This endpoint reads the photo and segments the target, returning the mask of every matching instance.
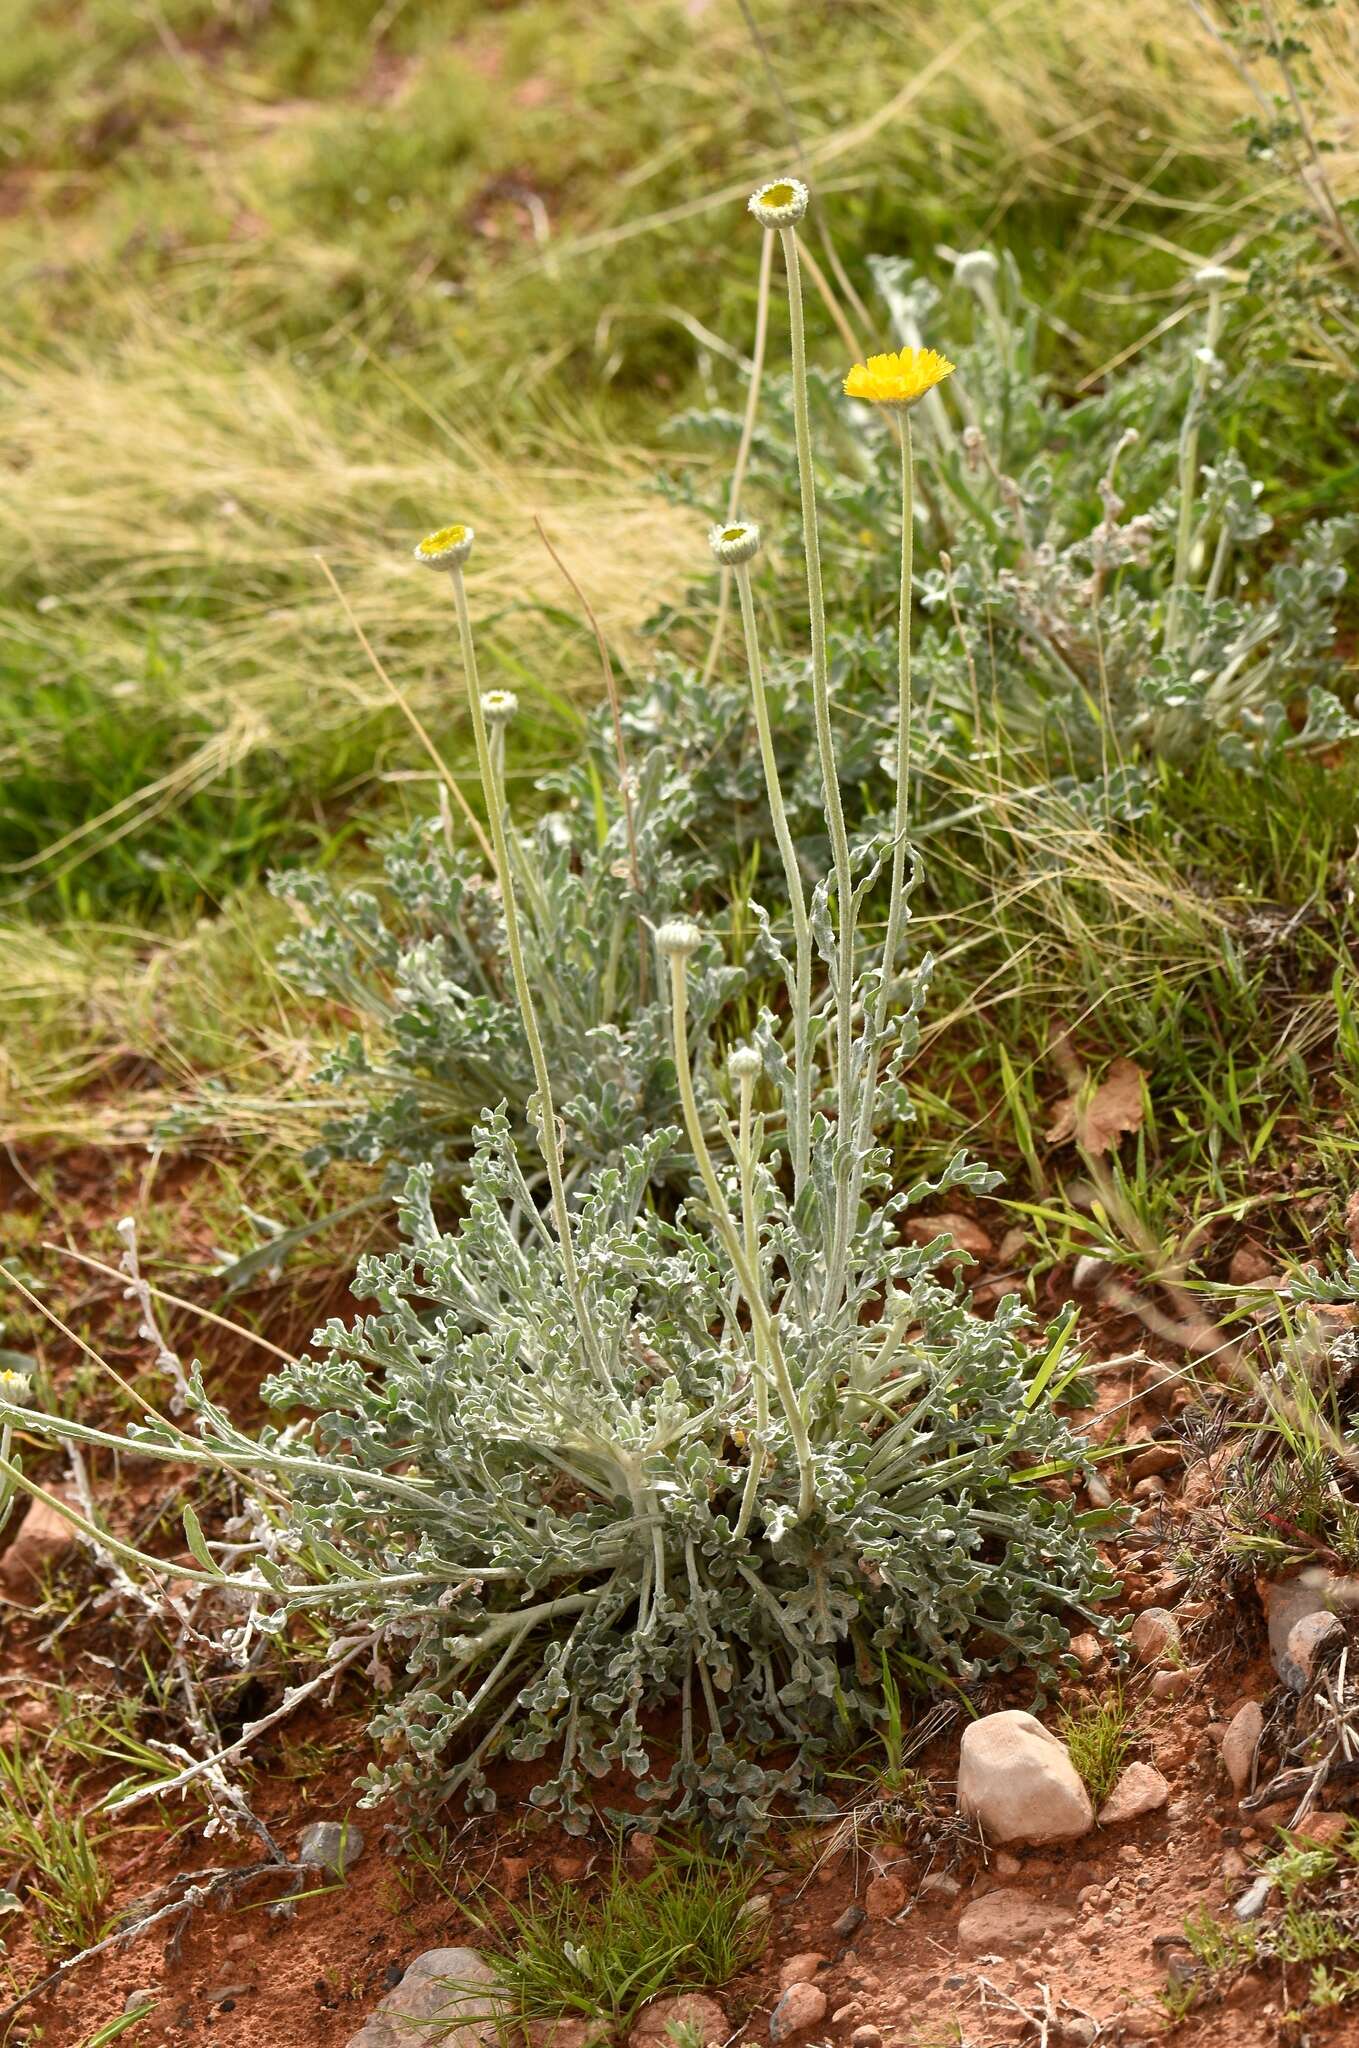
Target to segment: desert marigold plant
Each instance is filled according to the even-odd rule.
[[[400,1195],[401,1249],[361,1263],[353,1289],[374,1311],[318,1331],[311,1354],[265,1383],[280,1423],[252,1437],[189,1381],[190,1418],[139,1421],[128,1436],[143,1453],[267,1480],[252,1500],[254,1539],[217,1549],[193,1526],[198,1575],[229,1584],[251,1618],[241,1643],[321,1612],[344,1641],[369,1646],[391,1689],[375,1712],[367,1796],[426,1810],[457,1794],[481,1809],[493,1804],[495,1757],[544,1762],[534,1801],[587,1828],[600,1779],[621,1771],[643,1798],[694,1814],[727,1838],[757,1833],[785,1800],[816,1809],[826,1760],[874,1728],[893,1659],[952,1684],[1023,1663],[1041,1683],[1059,1668],[1073,1616],[1092,1627],[1105,1590],[1090,1521],[1049,1485],[1085,1455],[1055,1406],[1076,1372],[1067,1318],[1037,1336],[1014,1295],[983,1321],[945,1265],[949,1242],[906,1243],[901,1213],[948,1188],[984,1192],[996,1176],[961,1154],[934,1177],[900,1184],[882,1134],[911,1116],[908,1083],[930,963],[906,958],[916,861],[908,840],[913,516],[909,432],[902,436],[903,512],[894,809],[889,827],[850,838],[830,683],[797,239],[806,189],[776,180],[750,209],[784,256],[810,635],[810,715],[831,854],[823,874],[806,875],[792,838],[764,679],[755,574],[761,535],[739,512],[712,527],[711,549],[740,592],[748,698],[788,907],[778,920],[752,904],[775,986],[733,1045],[699,992],[721,963],[722,935],[681,896],[618,940],[646,947],[675,1110],[582,1173],[576,1118],[563,1115],[551,1011],[557,982],[538,973],[532,883],[511,818],[500,740],[512,708],[482,689],[465,569],[472,535],[456,524],[420,543],[421,559],[446,574],[490,837],[501,978],[513,992],[528,1072],[521,1116],[485,1104],[456,1221],[438,1212],[429,1165],[412,1170]],[[104,1446],[121,1440],[72,1418],[43,1418],[51,1438]]]

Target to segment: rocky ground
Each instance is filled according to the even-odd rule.
[[[786,1826],[767,1843],[751,1906],[768,1932],[760,1962],[726,1985],[648,2006],[631,2027],[630,2046],[831,2042],[850,2048],[990,2048],[1013,2042],[1132,2048],[1177,2026],[1187,2044],[1349,2039],[1345,2014],[1288,2018],[1307,1991],[1308,1970],[1207,1968],[1185,1937],[1186,1921],[1202,1912],[1267,1928],[1279,1917],[1279,1887],[1259,1873],[1284,1840],[1337,1843],[1359,1771],[1350,1761],[1359,1695],[1349,1675],[1359,1582],[1321,1562],[1266,1579],[1229,1562],[1237,1444],[1211,1429],[1182,1368],[1134,1350],[1101,1374],[1099,1404],[1082,1419],[1094,1445],[1116,1435],[1143,1447],[1089,1471],[1090,1502],[1125,1498],[1134,1519],[1110,1544],[1130,1655],[1121,1672],[1093,1634],[1074,1638],[1072,1676],[1061,1701],[1037,1702],[1019,1679],[991,1690],[977,1719],[943,1710],[919,1731],[925,1743],[892,1778],[856,1782],[839,1823]],[[143,1817],[109,1845],[125,1926],[163,1909],[139,1936],[114,1944],[8,2019],[7,2048],[112,2039],[98,2029],[124,2013],[133,2048],[213,2041],[227,2048],[389,2048],[415,2040],[490,2048],[504,2023],[493,1996],[493,1935],[472,1930],[463,1904],[505,1927],[503,1903],[597,1882],[615,1851],[607,1837],[573,1843],[527,1809],[527,1774],[504,1775],[498,1816],[446,1829],[434,1868],[388,1852],[383,1815],[356,1815],[350,1786],[361,1730],[356,1713],[311,1704],[284,1729],[294,1750],[324,1741],[326,1765],[310,1778],[281,1768],[285,1752],[262,1744],[250,1799],[254,1815],[300,1864],[292,1885],[304,1895],[280,1914],[278,1868],[241,1879],[251,1848]],[[58,1712],[50,1612],[28,1603],[70,1562],[70,1528],[39,1503],[13,1529],[0,1564],[8,1637],[4,1740],[41,1741]],[[1064,1737],[1095,1702],[1117,1700],[1126,1748],[1110,1783],[1094,1800]],[[114,1677],[94,1598],[62,1624],[66,1678]],[[576,2017],[535,2033],[535,2048],[585,2048],[601,2027]],[[9,1958],[16,1992],[45,1967],[23,1930],[10,1922]],[[1349,1911],[1359,1868],[1343,1857],[1327,1881],[1327,1909]],[[639,1877],[657,1850],[644,1834],[622,1850]]]

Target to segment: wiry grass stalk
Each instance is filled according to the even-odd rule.
[[[612,1394],[617,1391],[591,1326],[576,1258],[565,1188],[551,1080],[524,959],[512,867],[480,693],[475,648],[462,570],[456,564],[449,572],[454,595],[462,657],[478,761],[494,851],[511,970],[533,1068],[538,1098],[537,1136],[549,1183],[552,1212],[561,1248],[563,1272],[587,1357],[599,1378]]]

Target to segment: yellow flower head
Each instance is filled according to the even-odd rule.
[[[935,350],[906,348],[896,352],[870,356],[865,364],[854,364],[843,382],[846,396],[877,404],[902,409],[912,406],[954,371],[954,364]]]
[[[0,1368],[0,1398],[13,1404],[20,1404],[26,1402],[32,1391],[32,1384],[28,1375]]]
[[[436,570],[450,570],[463,565],[470,554],[474,537],[472,529],[462,524],[452,524],[429,535],[418,543],[413,554],[423,565]]]

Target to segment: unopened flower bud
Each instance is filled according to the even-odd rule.
[[[755,523],[738,520],[728,524],[715,524],[710,528],[708,538],[711,551],[721,565],[731,567],[748,562],[759,550],[761,543],[760,529]]]
[[[435,570],[448,571],[462,567],[471,554],[474,538],[473,528],[460,524],[452,524],[431,534],[419,542],[413,551],[416,559],[425,566]]]
[[[727,1067],[730,1078],[737,1083],[757,1078],[763,1068],[760,1053],[751,1045],[739,1045],[728,1056]]]
[[[656,931],[656,943],[659,951],[664,957],[686,959],[696,952],[702,943],[702,933],[698,925],[691,920],[675,919],[663,923]]]
[[[809,205],[810,195],[807,186],[794,177],[766,183],[752,194],[748,203],[749,211],[761,225],[769,229],[782,229],[793,226],[803,218]]]
[[[518,698],[513,692],[503,689],[494,689],[481,694],[481,708],[487,724],[493,726],[505,726],[512,720],[518,709]]]

